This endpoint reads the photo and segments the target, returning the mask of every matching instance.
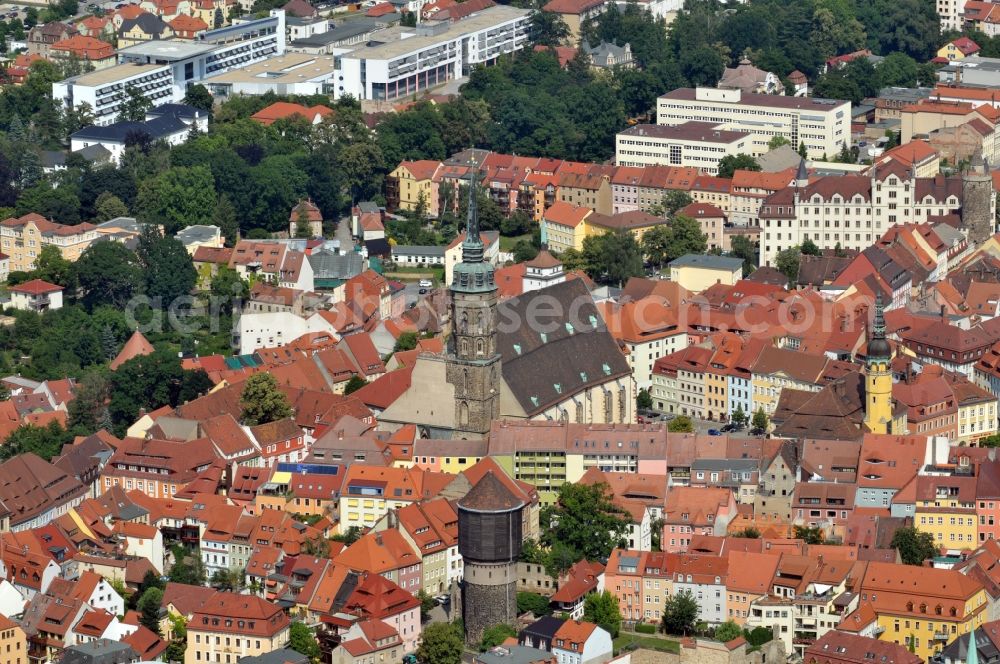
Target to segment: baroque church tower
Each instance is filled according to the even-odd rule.
[[[455,435],[485,436],[489,432],[491,421],[499,416],[500,374],[500,358],[497,342],[497,310],[498,296],[493,265],[484,259],[484,245],[480,236],[476,200],[478,171],[471,171],[466,236],[462,244],[462,261],[455,266],[451,288],[451,318],[452,332],[448,348],[446,378],[448,383],[454,386],[455,402]]]
[[[877,295],[875,306],[875,315],[868,340],[866,368],[865,395],[865,424],[872,433],[892,433],[891,426],[893,413],[892,400],[892,376],[890,367],[891,349],[885,337],[885,323],[881,295]]]

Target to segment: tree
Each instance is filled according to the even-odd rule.
[[[308,657],[313,664],[319,664],[322,654],[319,645],[312,629],[300,621],[294,621],[290,626],[288,647],[301,654]]]
[[[125,89],[120,101],[119,108],[119,120],[126,121],[141,122],[145,120],[147,112],[153,108],[153,101],[149,98],[145,96],[141,90],[132,84],[128,84]]]
[[[668,432],[683,433],[694,433],[694,427],[692,419],[688,416],[684,415],[679,415],[668,422]]]
[[[693,87],[714,87],[721,77],[726,67],[718,50],[708,45],[704,45],[694,49],[686,50],[680,54],[679,63],[681,72]]]
[[[757,265],[757,249],[755,244],[746,235],[735,235],[731,241],[731,250],[730,255],[743,259],[743,272],[744,276],[748,276],[753,272]]]
[[[591,593],[586,596],[584,607],[584,620],[596,624],[610,633],[612,639],[617,638],[620,630],[622,618],[619,606],[618,598],[607,590],[600,593]]]
[[[801,253],[799,246],[793,246],[779,252],[775,258],[775,265],[776,269],[786,276],[791,284],[796,281],[799,269]]]
[[[718,177],[727,178],[732,178],[735,170],[761,171],[761,167],[753,156],[744,153],[740,153],[736,155],[728,155],[719,161],[718,170]]]
[[[639,390],[636,401],[637,409],[647,410],[652,408],[653,404],[653,401],[649,391],[644,388]]]
[[[425,622],[429,619],[431,610],[433,610],[436,605],[435,599],[424,589],[422,587],[418,592],[416,596],[421,602],[420,612],[421,614],[421,621]]]
[[[312,237],[312,231],[310,222],[308,217],[308,213],[304,205],[300,204],[297,209],[295,229],[295,237],[301,239],[308,239]],[[419,193],[423,195],[423,190]]]
[[[211,295],[219,304],[221,312],[228,315],[242,306],[242,302],[249,297],[249,286],[236,270],[225,266],[221,266],[211,281],[209,290]]]
[[[643,275],[642,251],[633,234],[626,230],[616,230],[611,232],[585,238],[583,244],[583,256],[588,274],[594,279],[608,283],[622,285],[629,277]]]
[[[979,440],[978,445],[981,447],[993,448],[994,447],[1000,447],[1000,434],[994,434],[983,438]]]
[[[205,86],[201,84],[196,84],[187,88],[185,95],[182,102],[205,112],[211,113],[213,109],[214,100],[211,94]]]
[[[227,246],[234,246],[239,238],[239,227],[236,215],[236,210],[227,194],[223,193],[219,198],[213,211],[212,223],[220,228],[223,237]]]
[[[47,245],[42,247],[35,261],[35,267],[32,273],[32,278],[37,278],[67,288],[75,287],[76,281],[76,274],[74,264],[62,256],[61,250],[56,245]]]
[[[354,373],[347,382],[344,389],[344,394],[348,395],[360,389],[366,385],[368,381],[362,377]]]
[[[101,222],[120,217],[128,216],[129,212],[128,208],[122,200],[117,196],[109,192],[105,191],[98,196],[95,202],[95,220]]]
[[[242,410],[241,419],[244,424],[254,426],[268,423],[292,416],[292,410],[284,393],[279,389],[278,384],[274,377],[268,373],[257,373],[248,378],[242,391],[240,401]]]
[[[83,303],[92,308],[100,304],[109,304],[118,309],[124,309],[130,298],[138,292],[142,284],[142,273],[135,255],[125,245],[118,242],[95,242],[86,249],[76,263],[76,272],[83,295]]]
[[[752,417],[752,428],[766,431],[769,424],[769,419],[762,407],[759,407]]]
[[[570,30],[559,13],[541,10],[536,10],[530,15],[529,34],[529,40],[538,45],[556,47],[570,37]]]
[[[21,454],[32,453],[47,461],[61,452],[63,446],[73,441],[72,433],[63,428],[57,421],[52,420],[44,426],[38,426],[30,424],[22,424],[11,432],[4,443],[0,448],[0,459],[8,459]]]
[[[160,612],[163,596],[163,591],[157,587],[151,587],[144,592],[137,603],[137,609],[140,614],[140,623],[151,631],[158,635],[161,633],[160,624]]]
[[[684,590],[669,597],[666,601],[661,621],[661,630],[666,633],[685,636],[693,631],[698,620],[700,609],[690,591]]]
[[[167,234],[172,235],[186,226],[211,223],[217,203],[217,199],[212,171],[204,165],[172,167],[151,179],[143,181],[139,188],[137,203],[138,216],[144,221],[163,225]]]
[[[715,639],[724,643],[727,643],[743,635],[743,629],[732,620],[728,620],[717,627],[715,631]]]
[[[212,575],[209,583],[212,587],[222,591],[238,591],[243,587],[245,575],[243,570],[235,568],[233,569],[217,569]]]
[[[686,191],[680,190],[670,190],[663,197],[659,203],[651,206],[649,212],[655,216],[671,217],[679,210],[694,202],[692,198]]]
[[[876,67],[880,86],[916,87],[918,80],[918,63],[906,53],[894,52],[886,56]]]
[[[731,533],[731,536],[739,538],[754,539],[758,539],[762,536],[760,532],[756,527],[751,526],[742,530]]]
[[[448,623],[432,623],[423,629],[420,640],[420,644],[416,653],[418,661],[439,664],[460,664],[462,660],[462,654],[464,650],[464,641],[462,632],[459,626]]]
[[[819,248],[812,240],[807,238],[801,245],[799,250],[801,255],[805,255],[818,256],[822,253]]]
[[[190,294],[195,288],[198,278],[191,256],[180,241],[173,237],[159,237],[151,246],[145,260],[144,271],[146,283],[146,294],[152,298],[161,298],[162,306],[167,307],[177,298]]]
[[[780,147],[791,144],[789,140],[785,136],[779,135],[775,135],[770,139],[768,143],[768,147],[769,151],[777,149]]]
[[[412,350],[416,348],[418,339],[416,332],[408,331],[400,334],[394,345],[394,352]]]
[[[358,526],[351,526],[343,533],[338,533],[333,535],[331,539],[349,546],[358,540],[364,534],[362,529]]]
[[[749,417],[743,410],[741,405],[737,405],[736,410],[732,412],[731,417],[732,423],[742,428],[747,424]]]
[[[542,509],[541,522],[545,525],[542,537],[542,544],[551,547],[557,542],[574,553],[575,559],[599,560],[607,558],[613,549],[619,546],[632,522],[631,516],[613,503],[610,488],[602,483],[591,485],[566,483],[560,486],[556,504]]]
[[[203,586],[206,582],[206,572],[199,553],[190,551],[180,546],[176,546],[171,550],[175,562],[169,571],[170,580],[174,582],[189,585]]]
[[[502,644],[508,638],[517,636],[517,631],[509,625],[505,624],[497,624],[485,629],[479,647],[480,651],[484,652]]]
[[[899,553],[903,563],[909,565],[920,565],[926,560],[935,556],[938,552],[931,533],[922,532],[913,527],[903,527],[896,530],[891,541],[891,547],[896,549]]]
[[[517,593],[517,606],[519,615],[530,612],[536,617],[551,615],[551,611],[549,598],[536,593],[523,591]]]
[[[807,544],[819,544],[823,543],[824,538],[822,529],[818,527],[800,526],[794,526],[794,538],[803,540]]]

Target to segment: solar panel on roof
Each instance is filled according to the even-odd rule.
[[[340,466],[335,466],[304,463],[277,463],[277,470],[280,472],[305,473],[323,475],[338,475],[340,470]]]

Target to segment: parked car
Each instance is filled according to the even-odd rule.
[[[421,279],[418,284],[421,288],[430,288],[433,286],[433,282],[430,280],[425,279]]]
[[[761,428],[754,428],[749,431],[750,435],[756,436],[760,436],[764,434],[765,430]]]
[[[718,436],[722,435],[720,431],[717,429],[712,428],[714,429],[709,429],[707,433],[708,433],[709,436]]]
[[[418,292],[418,294],[423,295],[427,293],[429,289],[425,288],[420,288]]]

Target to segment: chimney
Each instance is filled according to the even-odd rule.
[[[944,304],[943,303],[940,307],[940,309],[941,317],[942,321],[946,321],[946,308]]]

